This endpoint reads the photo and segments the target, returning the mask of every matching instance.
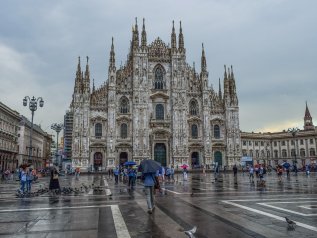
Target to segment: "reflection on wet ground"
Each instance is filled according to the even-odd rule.
[[[0,237],[50,237],[186,237],[183,230],[188,230],[195,226],[199,227],[194,237],[315,237],[317,230],[317,177],[314,173],[309,176],[303,174],[293,175],[289,178],[283,177],[282,183],[278,182],[276,174],[267,174],[265,178],[265,186],[258,185],[256,177],[252,183],[246,174],[239,174],[236,185],[232,174],[220,174],[216,182],[213,174],[190,173],[187,181],[183,180],[182,174],[175,174],[175,181],[166,181],[162,183],[162,191],[155,194],[156,208],[152,215],[148,214],[144,191],[141,181],[137,182],[135,188],[131,189],[121,182],[116,186],[112,178],[102,174],[90,175],[83,175],[77,180],[72,176],[59,177],[61,186],[71,188],[75,191],[68,194],[53,194],[45,193],[32,197],[16,198],[15,193],[19,183],[15,181],[10,183],[0,184]],[[38,183],[33,184],[33,191],[44,188],[48,186],[48,178],[41,178]],[[285,220],[285,216],[297,223],[294,229],[289,230]]]

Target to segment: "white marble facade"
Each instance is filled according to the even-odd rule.
[[[90,87],[90,74],[88,62],[88,56],[85,72],[81,70],[80,58],[78,63],[71,109],[74,114],[72,149],[73,165],[84,168],[104,168],[120,164],[127,160],[139,162],[143,159],[149,158],[157,160],[164,165],[179,165],[186,163],[195,167],[216,162],[222,165],[231,165],[237,162],[241,156],[239,121],[239,109],[234,76],[232,67],[224,70],[223,87],[220,80],[217,92],[209,82],[204,47],[202,51],[200,72],[186,62],[186,52],[181,24],[177,40],[173,21],[170,45],[157,38],[151,44],[147,44],[144,20],[140,36],[137,22],[132,30],[132,38],[128,58],[125,64],[117,69],[115,62],[114,42],[112,40],[107,81],[96,89],[94,84]]]

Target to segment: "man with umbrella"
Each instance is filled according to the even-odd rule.
[[[291,177],[290,176],[290,164],[288,162],[284,162],[282,165],[285,169],[287,174],[287,178]]]
[[[147,201],[148,209],[148,213],[151,214],[155,208],[154,199],[154,187],[157,182],[156,177],[155,179],[156,173],[160,168],[161,164],[153,160],[147,159],[148,160],[143,160],[140,165],[140,169],[141,169],[144,179],[144,184]]]

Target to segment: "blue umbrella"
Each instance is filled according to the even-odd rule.
[[[287,169],[291,166],[288,162],[284,162],[282,165],[283,167]]]
[[[128,161],[124,163],[125,166],[134,165],[136,165],[136,162],[132,161]]]

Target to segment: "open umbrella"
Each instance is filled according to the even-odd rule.
[[[284,162],[282,165],[283,167],[287,169],[291,166],[288,162]]]
[[[124,163],[125,166],[134,165],[136,165],[136,162],[132,161],[128,161]]]
[[[156,173],[156,171],[160,169],[161,165],[161,164],[156,161],[149,159],[145,160],[143,160],[140,165],[141,169],[142,172],[145,173]]]
[[[180,166],[181,168],[186,169],[190,166],[186,164],[182,164],[184,165]]]

